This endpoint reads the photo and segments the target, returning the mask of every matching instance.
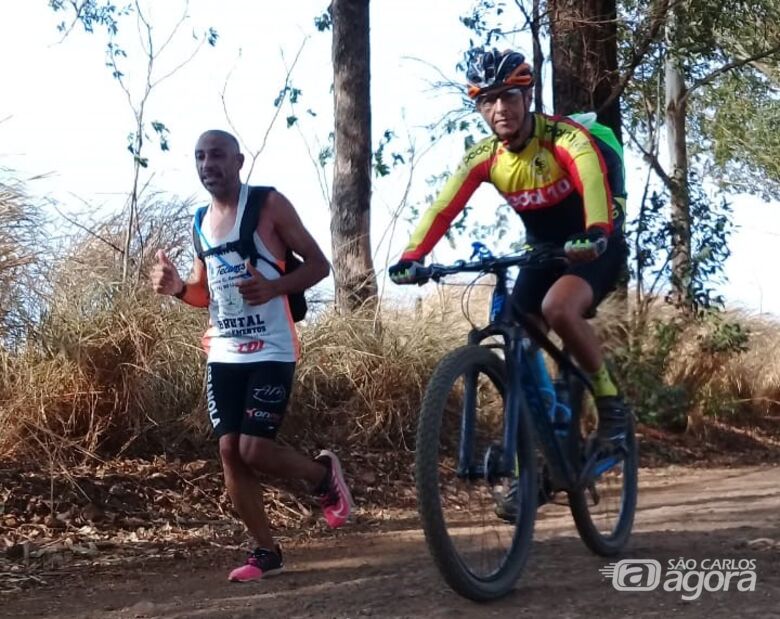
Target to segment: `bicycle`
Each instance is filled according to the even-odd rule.
[[[483,245],[475,243],[476,260],[417,268],[414,283],[438,282],[446,276],[461,273],[494,274],[495,282],[491,297],[489,323],[484,329],[472,325],[467,344],[446,354],[435,369],[425,391],[418,424],[415,469],[419,512],[429,549],[445,581],[459,594],[476,601],[494,600],[510,592],[522,573],[530,551],[538,504],[552,500],[556,493],[565,492],[579,536],[590,550],[605,557],[618,553],[630,538],[637,498],[637,447],[633,417],[629,412],[626,438],[621,448],[610,454],[594,449],[593,430],[596,420],[590,381],[564,350],[556,346],[528,315],[511,315],[508,300],[508,270],[513,267],[566,260],[560,247],[540,246],[518,256],[494,257]],[[607,529],[600,527],[597,509],[615,496],[608,483],[617,476],[622,478],[617,516]],[[490,535],[463,553],[464,537],[480,523],[493,527]],[[498,518],[500,504],[511,496],[516,512],[511,524]],[[555,380],[546,367],[542,349],[558,368]],[[465,514],[473,497],[481,502],[476,514]],[[497,551],[500,540],[508,539],[508,549],[500,556]],[[476,568],[469,560],[478,559]]]

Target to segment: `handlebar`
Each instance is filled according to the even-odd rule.
[[[562,247],[554,244],[540,244],[521,254],[499,257],[494,257],[491,253],[480,254],[480,258],[476,260],[459,260],[449,266],[435,263],[428,266],[416,266],[414,273],[414,280],[408,283],[422,285],[432,280],[437,282],[444,277],[453,274],[470,272],[479,273],[498,273],[515,266],[539,265],[544,263],[559,262],[563,265],[568,264],[568,260]]]

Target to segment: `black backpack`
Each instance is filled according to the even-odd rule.
[[[276,263],[259,254],[255,245],[253,236],[258,224],[261,209],[273,187],[259,186],[249,188],[249,192],[239,231],[239,239],[213,248],[203,249],[200,231],[208,206],[201,207],[196,211],[193,229],[193,242],[197,257],[204,261],[207,256],[224,254],[234,250],[244,259],[250,258],[252,264],[256,267],[258,258],[269,264],[281,275],[292,272],[304,263],[288,248],[285,258],[285,270],[280,269]],[[292,317],[295,322],[299,322],[305,318],[308,309],[304,292],[288,294],[288,299]]]

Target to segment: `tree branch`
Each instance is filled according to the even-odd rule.
[[[58,214],[69,223],[86,232],[93,237],[109,246],[118,253],[122,254],[123,250],[113,242],[103,237],[91,229],[66,215],[60,211],[54,204],[53,207]]]
[[[632,132],[628,131],[629,138],[632,142],[640,151],[642,153],[645,160],[653,169],[667,187],[671,187],[673,183],[671,178],[662,167],[657,157],[654,153],[647,151]]]
[[[59,44],[63,43],[65,39],[69,36],[76,24],[80,21],[82,12],[84,8],[85,3],[83,2],[80,3],[75,0],[70,0],[70,3],[73,8],[75,15],[70,25],[66,27],[63,31],[63,35],[59,42]]]
[[[171,42],[181,26],[186,20],[188,16],[189,4],[189,0],[185,0],[184,7],[182,14],[180,18],[174,27],[173,27],[167,40],[162,43],[159,48],[157,55],[159,56],[170,43]]]
[[[679,103],[685,103],[692,92],[710,83],[718,77],[734,69],[738,68],[780,52],[780,43],[778,45],[748,57],[733,61],[724,65],[692,84],[686,91]]]
[[[233,133],[239,141],[242,148],[247,151],[250,150],[234,123],[228,109],[226,101],[226,94],[228,85],[238,62],[237,60],[227,73],[221,94],[221,98],[223,109],[227,123]],[[241,49],[239,49],[238,58],[240,58],[242,53]]]
[[[526,21],[519,29],[521,31],[525,30],[528,26],[533,26],[534,21],[528,12],[525,6],[524,0],[515,0],[515,4],[522,13]]]
[[[259,148],[255,151],[251,151],[247,146],[232,121],[229,114],[226,101],[226,92],[230,77],[232,74],[232,68],[226,79],[221,96],[224,112],[229,125],[243,146],[251,155],[252,159],[247,175],[247,181],[248,181],[254,168],[257,159],[266,147],[268,138],[273,127],[282,109],[282,102],[281,100],[266,130]],[[296,54],[292,63],[287,71],[283,85],[283,91],[286,96],[286,91],[289,86],[291,74],[297,64],[309,37],[305,36]]]
[[[632,56],[621,78],[609,96],[597,111],[597,115],[601,113],[611,105],[615,100],[621,96],[631,80],[637,68],[643,61],[653,43],[657,40],[661,27],[665,24],[667,15],[672,6],[681,0],[660,0],[660,2],[648,17],[649,25],[646,26],[646,32],[644,37],[636,43]]]
[[[205,38],[200,40],[200,42],[189,56],[177,65],[170,71],[152,82],[150,86],[154,87],[163,81],[166,80],[192,61],[202,48],[206,40]]]

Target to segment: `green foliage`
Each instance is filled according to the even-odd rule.
[[[133,7],[129,4],[121,7],[108,0],[102,3],[95,0],[82,0],[77,2],[62,0],[49,0],[49,7],[56,12],[67,12],[73,8],[76,14],[74,19],[79,22],[87,33],[94,33],[95,27],[104,27],[110,36],[116,35],[118,31],[118,19],[133,12]],[[57,25],[59,31],[66,32],[69,28],[64,20]]]
[[[327,143],[319,151],[317,160],[321,168],[323,168],[334,158],[334,152],[335,134],[331,131],[328,135]]]
[[[749,348],[749,329],[744,323],[719,311],[709,310],[692,317],[687,313],[665,310],[662,316],[648,305],[634,313],[628,336],[612,346],[612,354],[620,384],[642,422],[675,430],[685,429],[692,411],[700,411],[706,414],[719,415],[730,409],[733,396],[726,398],[718,377],[732,364],[736,363]]]
[[[396,136],[392,131],[388,129],[383,134],[378,146],[373,155],[374,163],[374,171],[377,177],[383,177],[389,175],[392,169],[399,165],[404,165],[406,161],[403,155],[397,152],[390,153],[391,163],[385,162],[385,149]]]
[[[750,330],[740,322],[729,320],[720,312],[709,312],[704,318],[705,322],[709,324],[710,329],[698,337],[701,349],[704,354],[711,355],[747,352],[750,336]]]
[[[280,90],[273,102],[274,107],[279,107],[287,98],[291,104],[297,104],[302,94],[302,90],[293,86],[288,83]]]
[[[505,30],[500,20],[506,10],[506,3],[502,1],[483,0],[474,3],[469,14],[459,17],[460,22],[477,37],[481,44],[490,45],[505,34]],[[458,68],[465,71],[465,67],[470,58],[468,50]],[[476,47],[475,41],[470,40],[470,49]]]
[[[157,134],[159,141],[161,151],[169,151],[169,131],[167,127],[162,122],[158,121],[152,121],[151,125],[153,130]]]
[[[127,137],[127,150],[132,154],[136,164],[143,168],[148,168],[149,159],[141,156],[141,148],[142,142],[139,143],[138,134],[134,132],[130,132]]]
[[[105,64],[112,76],[120,85],[127,95],[137,121],[136,129],[127,136],[127,149],[133,157],[134,164],[142,168],[149,167],[149,158],[141,155],[145,141],[149,139],[147,124],[142,121],[145,104],[151,90],[159,82],[154,80],[150,72],[144,91],[137,104],[133,103],[130,91],[125,83],[126,75],[119,64],[128,58],[128,54],[117,40],[123,19],[131,15],[135,14],[146,29],[150,41],[144,49],[150,71],[154,60],[160,52],[153,50],[151,40],[152,28],[142,13],[138,3],[131,3],[121,6],[109,0],[102,2],[95,0],[49,0],[49,6],[54,12],[72,13],[72,22],[70,27],[64,21],[57,25],[58,30],[68,35],[76,23],[80,23],[87,33],[94,34],[96,28],[103,27],[107,38],[105,51],[106,55]],[[161,151],[169,151],[169,130],[162,121],[152,121],[150,130],[156,135]],[[210,26],[201,37],[210,46],[215,46],[219,37],[218,32]],[[201,39],[198,35],[193,35],[196,41]]]
[[[716,287],[725,282],[724,269],[726,260],[730,254],[728,242],[733,228],[730,204],[721,196],[711,195],[704,191],[701,180],[692,172],[690,186],[690,209],[693,222],[690,269],[685,272],[681,281],[671,270],[671,264],[677,250],[672,243],[675,231],[669,216],[668,191],[653,191],[642,203],[638,217],[628,225],[629,234],[633,238],[635,249],[631,266],[631,275],[636,281],[640,295],[649,298],[659,293],[662,285],[668,281],[675,290],[683,290],[685,294],[681,299],[666,297],[669,302],[682,304],[686,309],[699,314],[723,307],[725,298],[716,292]]]
[[[776,88],[764,75],[748,70],[734,70],[715,81],[695,99],[691,108],[691,124],[695,134],[707,137],[692,143],[692,154],[702,162],[703,172],[726,191],[733,193],[742,192],[756,194],[767,200],[780,196],[780,133],[776,130],[780,123],[780,102]]]
[[[666,40],[656,40],[638,67],[623,96],[624,122],[644,150],[652,150],[665,120],[665,61],[671,57],[682,75],[687,89],[687,140],[691,168],[702,177],[712,178],[724,191],[757,193],[766,199],[780,198],[780,139],[774,129],[780,117],[777,94],[780,54],[776,50],[780,45],[780,8],[774,0],[730,0],[716,4],[700,0],[686,0],[675,5],[673,26],[667,26]],[[647,4],[624,0],[620,4],[621,37],[619,51],[623,65],[628,63],[636,51],[629,34],[647,15]],[[745,63],[749,58],[772,52],[755,62]]]
[[[314,18],[314,23],[316,28],[319,32],[330,31],[332,28],[332,16],[329,8],[328,10],[319,15]]]
[[[691,219],[695,224],[692,229],[692,249],[688,299],[695,311],[703,311],[724,307],[725,300],[723,296],[714,292],[714,286],[725,283],[724,269],[726,261],[731,253],[728,242],[733,228],[730,203],[724,197],[710,196],[703,190],[703,181],[693,171],[690,183],[690,207]]]
[[[612,351],[612,356],[621,388],[633,406],[638,419],[644,423],[680,429],[685,427],[686,414],[691,402],[691,394],[681,385],[669,384],[666,378],[670,363],[679,345],[684,328],[680,320],[665,321],[654,319],[646,322],[642,320],[638,321],[626,344]]]

